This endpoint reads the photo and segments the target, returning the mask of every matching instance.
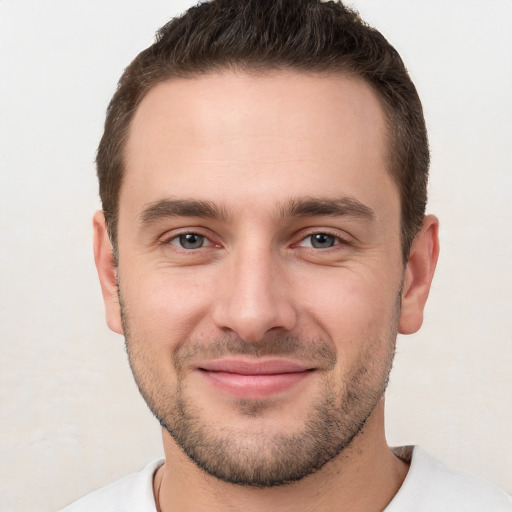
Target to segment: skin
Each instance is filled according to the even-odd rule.
[[[94,215],[95,257],[104,296],[109,328],[126,336],[132,368],[145,399],[171,421],[176,410],[165,411],[178,392],[207,434],[226,437],[227,454],[250,453],[249,460],[270,460],[269,440],[302,435],[315,407],[332,390],[337,402],[333,409],[342,419],[368,416],[345,448],[317,471],[293,483],[277,487],[253,488],[229,483],[204,472],[186,456],[166,429],[162,433],[167,462],[155,476],[155,489],[162,510],[328,510],[379,511],[389,503],[404,479],[408,468],[388,448],[384,434],[384,390],[394,350],[396,332],[411,333],[419,329],[438,254],[437,218],[427,216],[404,267],[400,244],[400,208],[398,191],[388,171],[384,112],[375,93],[367,84],[352,78],[283,71],[261,74],[225,72],[194,79],[175,80],[154,86],[141,103],[132,124],[126,150],[126,169],[120,197],[118,236],[119,264],[116,270],[102,212]],[[249,387],[237,394],[211,383],[211,373],[200,369],[217,357],[228,358],[235,342],[244,350],[235,357],[250,363],[278,357],[305,365],[312,371],[287,388],[269,393]],[[186,232],[204,236],[204,245],[191,250],[180,246]],[[349,400],[351,385],[359,395],[372,398],[350,405],[350,414],[338,413]],[[184,211],[184,200],[208,201],[209,211],[197,209]],[[313,198],[324,207],[320,212],[293,208]],[[297,339],[300,347],[285,354],[278,340]],[[327,244],[314,248],[312,234],[328,234]],[[119,281],[123,315],[116,286]],[[356,375],[363,376],[356,387]]]

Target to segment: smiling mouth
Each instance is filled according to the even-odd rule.
[[[225,359],[211,361],[197,368],[200,374],[207,380],[208,384],[221,391],[239,398],[254,399],[262,399],[285,391],[293,387],[314,373],[315,369],[292,361],[280,360],[272,360],[252,362],[244,360]]]

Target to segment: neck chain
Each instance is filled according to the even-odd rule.
[[[163,478],[163,473],[161,477],[157,472],[158,481],[157,483],[157,487],[155,490],[155,498],[156,512],[162,512],[160,504],[160,495]]]

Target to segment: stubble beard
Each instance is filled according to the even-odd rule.
[[[121,300],[124,333],[130,365],[140,392],[151,411],[191,461],[208,474],[228,483],[259,488],[282,486],[301,479],[315,472],[331,460],[348,450],[354,440],[363,430],[368,419],[385,392],[394,357],[397,331],[395,318],[391,323],[387,338],[371,343],[360,364],[353,369],[343,383],[333,382],[333,372],[327,369],[323,386],[300,431],[292,433],[283,432],[270,434],[262,430],[246,432],[231,428],[218,428],[194,402],[194,397],[189,395],[183,371],[187,360],[197,353],[212,355],[230,354],[273,355],[307,354],[314,360],[322,360],[325,368],[335,368],[336,353],[329,343],[321,340],[307,340],[288,336],[268,338],[256,345],[232,338],[211,341],[208,345],[186,342],[181,345],[185,350],[177,351],[172,358],[178,380],[174,390],[169,389],[159,368],[144,352],[145,340],[132,338],[129,319]],[[238,414],[260,420],[268,406],[267,401],[243,399],[237,402]],[[399,306],[394,316],[398,317]]]

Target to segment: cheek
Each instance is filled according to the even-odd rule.
[[[340,356],[344,358],[375,341],[389,338],[390,334],[396,327],[397,319],[396,308],[400,280],[398,276],[384,276],[379,272],[368,269],[357,271],[341,268],[337,268],[322,277],[318,276],[313,280],[305,282],[302,290],[304,309],[304,313],[314,325],[320,326],[327,337],[333,341]]]
[[[208,279],[203,278],[191,269],[157,271],[153,269],[135,274],[131,266],[128,280],[123,280],[122,275],[120,280],[121,292],[129,322],[130,334],[150,340],[152,345],[155,349],[159,347],[168,349],[194,336],[198,336],[202,320],[208,310],[208,298],[209,294]]]
[[[375,385],[379,390],[387,378],[394,353],[398,322],[396,294],[389,294],[389,288],[385,290],[371,286],[367,282],[348,279],[334,286],[327,288],[321,296],[316,298],[317,304],[321,303],[323,307],[312,310],[314,325],[320,325],[326,334],[326,339],[332,343],[337,354],[337,364],[333,376],[333,387],[341,385],[345,388],[355,383],[366,387]]]

